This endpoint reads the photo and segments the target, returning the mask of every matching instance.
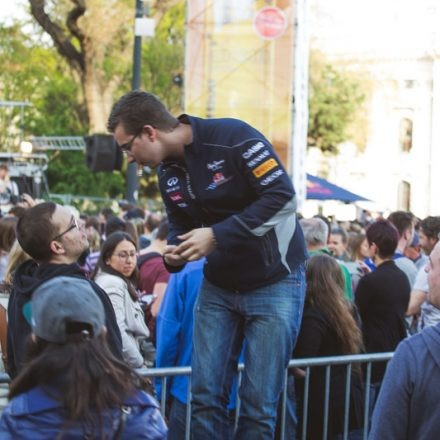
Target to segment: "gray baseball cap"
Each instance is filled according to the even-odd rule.
[[[105,324],[105,314],[103,304],[88,281],[83,279],[61,276],[52,279],[40,285],[33,293],[31,304],[31,326],[34,333],[40,338],[47,341],[57,343],[65,343],[70,334],[75,333],[89,332],[90,336],[95,337],[100,334]]]

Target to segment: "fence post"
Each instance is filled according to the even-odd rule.
[[[343,440],[348,440],[349,420],[350,403],[351,381],[351,377],[352,365],[351,363],[347,365],[346,372],[346,382],[345,397],[344,420],[343,436]]]

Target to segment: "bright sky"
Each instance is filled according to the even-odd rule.
[[[25,18],[26,14],[25,10],[27,6],[27,2],[24,0],[0,0],[0,22],[8,22],[12,18]]]
[[[310,6],[309,13],[309,28],[312,39],[318,42],[318,47],[328,53],[365,53],[372,52],[376,54],[410,55],[422,51],[440,48],[440,33],[437,26],[440,21],[440,0],[308,0]],[[28,5],[28,0],[0,0],[0,22],[9,22],[11,18],[25,18]],[[220,5],[222,1],[226,3],[236,0],[216,0]],[[240,0],[245,5],[255,0]]]
[[[408,56],[435,49],[440,47],[440,34],[438,28],[440,17],[440,0],[312,0],[310,12],[310,35],[318,41],[318,46],[326,53],[358,53],[381,55]]]

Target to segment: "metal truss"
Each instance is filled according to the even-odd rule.
[[[79,150],[81,151],[85,149],[86,145],[84,137],[80,136],[42,136],[40,137],[34,137],[30,139],[30,143],[31,142],[35,151],[58,150]]]

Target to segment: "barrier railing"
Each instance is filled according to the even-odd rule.
[[[307,426],[310,378],[311,368],[320,366],[325,368],[325,377],[323,431],[323,440],[327,439],[327,432],[329,421],[329,407],[330,389],[331,367],[338,365],[346,365],[344,416],[342,439],[347,440],[349,433],[349,426],[350,396],[352,364],[366,364],[364,388],[364,416],[362,432],[363,439],[367,440],[369,425],[370,394],[372,363],[388,361],[393,357],[393,352],[381,353],[341,356],[294,359],[290,361],[286,370],[283,390],[281,396],[280,440],[285,440],[287,391],[287,384],[288,370],[295,368],[305,369],[302,423],[303,428],[301,438],[303,440],[307,439]],[[168,368],[140,369],[136,371],[142,376],[153,378],[161,378],[161,413],[165,416],[167,383],[169,378],[182,375],[189,376],[189,382],[187,392],[186,421],[185,439],[190,440],[191,392],[191,367],[171,367]],[[238,364],[238,383],[236,397],[235,419],[234,423],[237,428],[240,411],[239,387],[244,368],[244,364]],[[8,374],[0,374],[0,383],[8,383],[10,380]]]

